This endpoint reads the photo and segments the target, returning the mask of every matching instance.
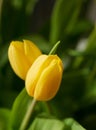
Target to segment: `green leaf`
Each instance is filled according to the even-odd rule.
[[[54,119],[40,118],[36,118],[28,130],[63,130],[64,126],[63,122],[59,121],[61,120]]]
[[[86,49],[87,52],[94,52],[92,51],[96,52],[96,26],[91,33],[88,39],[88,43]]]
[[[82,101],[83,102],[83,106],[82,104],[83,108],[84,106],[88,106],[94,104],[96,104],[96,80],[95,82],[92,78],[91,80],[91,73],[90,76],[88,79],[88,83],[86,84],[88,84],[86,88],[86,92],[84,97]],[[86,105],[85,103],[86,101]],[[96,71],[95,72],[96,74]],[[94,107],[94,109],[95,109],[95,108]]]
[[[75,22],[72,24],[73,23],[69,24],[69,25],[66,30],[66,33],[71,35],[72,36],[80,35],[81,34],[85,32],[87,32],[93,28],[93,26],[91,22],[87,20],[80,20],[76,22]]]
[[[14,8],[19,9],[21,9],[23,5],[23,2],[25,1],[21,0],[11,0],[12,4],[14,7]]]
[[[27,14],[30,15],[34,10],[34,8],[36,4],[38,1],[39,0],[28,0],[27,3],[26,8],[25,9]]]
[[[68,118],[64,120],[64,124],[65,124],[64,130],[85,130],[80,124],[73,119],[72,118]]]
[[[81,125],[72,118],[67,118],[63,121],[62,121],[58,119],[56,119],[52,117],[47,117],[49,116],[43,117],[44,116],[40,117],[35,118],[35,119],[28,130],[85,130]]]
[[[11,0],[11,2],[14,7],[14,8],[19,9],[19,10],[23,8],[24,5],[25,7],[25,9],[26,13],[30,15],[33,11],[36,3],[39,1],[37,0],[25,0],[27,1],[21,0]]]
[[[18,96],[15,101],[13,105],[11,117],[11,128],[14,130],[15,130],[19,129],[25,116],[28,109],[29,109],[32,102],[32,97],[29,97],[29,96],[26,91],[25,88],[24,88]],[[32,117],[28,123],[29,126],[30,122],[32,122],[32,121],[34,117],[35,116],[39,113],[43,111],[44,112],[49,113],[48,107],[46,103],[44,102],[38,102],[35,107],[34,109],[34,113],[32,113]]]
[[[7,109],[0,109],[0,130],[12,130],[10,129],[9,128],[9,123],[10,119],[9,121],[10,114],[10,111]]]
[[[51,26],[50,39],[51,43],[57,43],[55,42],[62,39],[60,38],[65,36],[64,32],[66,31],[69,32],[73,29],[73,27],[77,21],[78,16],[80,12],[81,6],[83,1],[81,0],[80,1],[74,0],[69,1],[71,2],[64,0],[57,0],[54,7],[51,19]]]
[[[91,61],[93,59],[94,61],[93,57],[94,58],[95,55],[96,57],[96,29],[95,27],[89,36],[87,41],[86,48],[84,52],[85,54],[89,54],[93,56],[90,57]],[[77,57],[75,60],[73,65],[75,69],[76,68],[79,67],[81,64],[86,62],[87,64],[86,57],[82,56],[81,57]],[[89,62],[89,59],[88,60]],[[88,63],[88,65],[89,65],[89,64]]]
[[[15,101],[13,105],[11,117],[11,126],[13,130],[18,130],[20,127],[22,121],[29,106],[32,100],[32,98],[30,98],[26,92],[26,91],[24,88],[23,90],[18,96]]]

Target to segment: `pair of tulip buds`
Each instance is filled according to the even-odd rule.
[[[60,86],[60,85],[62,78],[63,68],[63,64],[60,58],[56,55],[48,55],[42,54],[38,47],[35,44],[28,40],[24,40],[23,42],[17,41],[12,41],[10,44],[8,51],[8,55],[9,61],[14,71],[21,79],[25,80],[25,87],[27,91],[27,92],[30,96],[34,97],[34,99],[41,101],[46,101],[52,99],[56,94]]]

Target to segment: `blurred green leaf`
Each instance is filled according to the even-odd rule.
[[[20,127],[21,123],[28,108],[29,107],[32,100],[32,98],[30,98],[26,92],[26,91],[24,88],[23,90],[18,96],[15,101],[13,105],[11,117],[11,126],[13,130],[18,130]]]
[[[95,81],[92,79],[88,79],[88,85],[86,87],[86,92],[83,98],[83,102],[82,100],[83,104],[82,106],[88,106],[92,104],[96,103],[96,81]],[[86,105],[85,103],[86,101]],[[89,78],[90,78],[90,77],[89,76]],[[91,83],[90,84],[90,82],[91,82]]]
[[[33,122],[29,129],[27,130],[63,130],[64,126],[63,122],[59,121],[61,120],[54,119],[40,118],[36,118]]]
[[[28,130],[85,130],[81,125],[72,118],[65,118],[64,121],[63,121],[53,118],[49,117],[51,118],[47,117],[37,117],[33,122]]]
[[[64,120],[64,124],[65,124],[64,130],[85,130],[81,125],[72,118],[68,118]]]
[[[27,0],[26,10],[25,8],[26,12],[26,14],[30,15],[30,13],[31,15],[34,10],[34,8],[36,4],[38,1],[39,0]]]
[[[25,10],[26,14],[30,15],[33,11],[36,3],[39,1],[37,0],[11,0],[11,2],[14,8],[16,8],[18,10],[22,9],[25,5]]]
[[[79,57],[78,57],[74,60],[73,66],[74,66],[74,68],[77,68],[80,67],[81,64],[84,64],[86,62],[87,63],[87,62],[90,62],[91,63],[90,61],[93,60],[93,62],[96,56],[96,28],[95,27],[89,36],[87,41],[86,48],[83,53],[87,54],[88,56],[86,57],[86,55],[85,56],[84,55]],[[91,66],[88,64],[88,66]],[[89,59],[90,58],[90,60]],[[89,56],[90,56],[90,57]],[[89,57],[89,58],[88,57]]]
[[[91,33],[88,38],[88,43],[85,51],[90,52],[96,51],[96,26]]]
[[[75,24],[71,25],[71,22],[69,25],[66,30],[66,33],[70,35],[75,36],[76,34],[76,36],[81,34],[85,32],[87,32],[93,28],[93,25],[90,21],[86,20],[80,20],[73,23]]]
[[[0,130],[11,130],[11,128],[9,128],[9,123],[10,119],[9,121],[10,117],[10,110],[6,109],[2,109],[4,108],[0,109]]]
[[[13,105],[11,117],[11,126],[13,130],[15,130],[19,129],[25,115],[32,102],[32,97],[29,96],[26,91],[25,88],[24,88],[18,96],[15,101]],[[43,111],[44,112],[49,113],[48,107],[46,103],[44,102],[38,102],[35,108],[33,109],[35,110],[29,123],[30,125],[30,123],[33,119],[35,114],[35,117],[38,113]]]
[[[64,0],[59,0],[59,1],[57,0],[54,7],[51,19],[51,24],[50,39],[51,43],[57,43],[55,42],[62,39],[60,38],[65,36],[64,35],[65,30],[69,31],[69,32],[74,28],[72,27],[76,24],[78,16],[80,12],[81,6],[83,1],[81,0],[80,1],[74,0],[69,1],[71,2]]]
[[[12,4],[14,7],[14,8],[19,9],[21,9],[23,5],[24,1],[25,0],[11,0]]]

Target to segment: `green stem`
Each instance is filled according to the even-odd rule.
[[[37,100],[33,99],[31,105],[29,106],[24,118],[22,122],[19,130],[26,130],[27,127],[32,114],[36,103],[36,101]],[[60,41],[58,41],[53,47],[50,52],[49,55],[54,54],[56,51],[60,43]]]
[[[31,105],[29,105],[28,109],[22,122],[19,130],[26,130],[26,128],[29,122],[30,118],[32,114],[37,101],[34,99],[33,98]]]
[[[56,51],[60,43],[60,41],[58,41],[53,47],[49,53],[49,55],[54,54],[55,54]]]

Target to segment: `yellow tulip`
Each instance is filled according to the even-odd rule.
[[[56,55],[42,55],[38,57],[30,68],[26,76],[25,84],[26,88],[27,91],[30,96],[35,97],[33,98],[37,100],[46,101],[52,99],[56,94],[60,86],[61,81],[62,77],[63,69],[63,65],[61,59]]]
[[[26,77],[27,71],[28,71],[30,67],[36,59],[37,57],[41,55],[41,51],[37,47],[35,44],[28,40],[24,40],[23,42],[19,41],[12,41],[10,44],[8,51],[8,55],[10,63],[14,71],[20,78],[24,80]]]

